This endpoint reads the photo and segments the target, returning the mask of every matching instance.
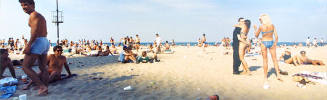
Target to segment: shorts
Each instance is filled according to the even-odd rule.
[[[36,40],[32,43],[31,48],[31,52],[32,54],[36,54],[40,55],[43,54],[47,54],[47,53],[49,50],[50,44],[47,38],[45,37],[40,37],[36,38]]]

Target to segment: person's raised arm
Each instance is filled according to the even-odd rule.
[[[65,69],[68,74],[68,76],[71,76],[72,75],[68,65],[67,62],[67,60],[65,56],[64,59],[64,65]]]

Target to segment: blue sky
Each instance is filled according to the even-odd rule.
[[[237,0],[59,0],[59,9],[64,11],[64,22],[60,27],[61,31],[60,34],[61,38],[66,38],[72,40],[76,40],[84,38],[108,41],[111,36],[116,40],[123,36],[135,36],[135,34],[139,34],[143,41],[153,41],[155,37],[153,32],[159,32],[163,40],[188,41],[195,41],[200,37],[202,33],[207,33],[207,41],[216,41],[220,40],[224,37],[232,37],[233,26],[236,22],[238,17],[244,17],[251,20],[252,24],[259,24],[258,18],[260,14],[265,13],[270,15],[273,23],[276,27],[280,41],[304,41],[309,36],[327,39],[326,23],[327,13],[327,0]],[[24,13],[17,0],[0,0],[0,39],[11,37],[17,38],[22,36],[29,37],[29,29],[27,22],[29,16]],[[56,28],[55,24],[51,23],[51,11],[55,11],[55,0],[35,0],[36,4],[36,10],[42,14],[47,19],[48,37],[51,41],[56,41]],[[250,29],[249,37],[253,37],[253,28]]]

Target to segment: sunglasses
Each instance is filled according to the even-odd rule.
[[[60,52],[58,51],[62,52],[64,50],[56,50],[56,51]]]

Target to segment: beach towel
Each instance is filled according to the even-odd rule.
[[[7,99],[13,95],[14,95],[15,91],[16,93],[16,88],[18,87],[14,86],[6,86],[4,87],[0,87],[1,92],[3,92],[3,93],[0,97],[0,99]]]
[[[309,80],[313,82],[314,82],[322,84],[327,85],[327,72],[312,72],[305,71],[292,75],[295,76],[300,76]]]

